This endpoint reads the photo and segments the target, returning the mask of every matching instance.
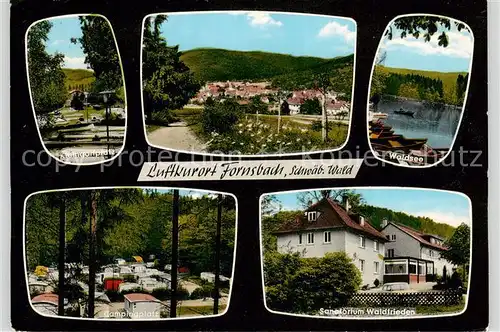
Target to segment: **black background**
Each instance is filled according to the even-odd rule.
[[[488,319],[487,195],[487,80],[486,1],[440,1],[434,0],[378,1],[356,0],[318,1],[303,0],[285,1],[170,1],[166,0],[134,1],[60,1],[24,0],[13,4],[11,15],[11,111],[12,228],[12,323],[14,328],[24,330],[150,330],[246,330],[250,329],[271,330],[466,330],[486,328]],[[351,17],[357,22],[357,46],[352,125],[348,142],[343,151],[360,151],[361,157],[369,150],[366,131],[366,104],[369,82],[373,61],[381,35],[389,21],[398,15],[413,13],[440,14],[463,21],[469,25],[475,37],[473,64],[466,108],[452,152],[439,166],[423,169],[404,168],[370,160],[376,167],[363,165],[355,179],[337,180],[200,181],[137,183],[141,160],[137,152],[131,161],[126,154],[134,150],[147,151],[148,147],[144,134],[140,93],[140,44],[142,20],[147,14],[165,12],[186,11],[227,10],[256,10],[300,12]],[[40,190],[79,187],[130,186],[171,186],[217,190],[236,194],[239,203],[238,231],[235,269],[230,306],[222,317],[153,322],[77,320],[41,317],[31,309],[26,288],[23,251],[23,215],[24,201],[29,194]],[[465,313],[458,316],[435,318],[388,320],[361,320],[305,318],[273,314],[264,309],[263,298],[259,238],[259,196],[263,193],[284,190],[347,186],[401,186],[445,189],[464,193],[471,198],[473,214],[472,267],[469,302]],[[30,24],[37,20],[59,15],[100,13],[110,20],[117,39],[125,75],[128,112],[126,145],[120,166],[117,158],[112,165],[101,169],[100,165],[78,167],[58,164],[44,152],[37,132],[28,90],[25,60],[25,34]],[[458,162],[460,148],[481,153],[476,163],[483,167],[444,166],[450,164],[453,155]],[[34,163],[34,154],[38,154],[42,165],[29,166],[23,163],[23,154],[29,150],[28,163]],[[173,157],[179,160],[203,160],[202,156],[183,154]],[[462,157],[466,164],[471,163],[478,153],[470,153]],[[150,147],[153,162],[161,150]],[[280,159],[301,159],[301,155]],[[321,154],[312,154],[310,158],[320,158]]]

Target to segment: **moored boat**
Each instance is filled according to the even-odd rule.
[[[376,150],[391,151],[399,151],[407,153],[411,150],[418,150],[422,148],[427,141],[427,138],[406,138],[401,135],[394,135],[390,136],[370,139],[371,144]]]
[[[395,114],[397,114],[409,116],[413,117],[415,113],[414,111],[406,111],[402,109],[394,111]]]

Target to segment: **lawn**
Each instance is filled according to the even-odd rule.
[[[465,307],[465,303],[460,303],[462,304],[446,306],[445,305],[433,306],[417,306],[416,309],[417,314],[422,315],[437,315],[447,313],[457,313],[462,311]]]
[[[187,315],[213,315],[213,306],[208,305],[206,306],[181,306],[177,308],[177,314],[178,316]],[[220,305],[218,306],[219,310],[219,314],[224,312],[226,305]]]

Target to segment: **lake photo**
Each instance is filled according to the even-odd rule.
[[[460,123],[466,101],[473,50],[473,33],[465,23],[447,17],[433,16],[410,15],[397,17],[389,24],[382,37],[374,62],[371,81],[368,109],[368,131],[371,147],[376,157],[397,165],[420,167],[435,165],[444,159],[451,151]]]

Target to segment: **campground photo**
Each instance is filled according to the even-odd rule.
[[[26,203],[25,226],[26,279],[31,306],[39,314],[52,317],[67,317],[91,319],[166,319],[203,317],[223,314],[229,305],[236,239],[236,201],[232,196],[211,192],[182,189],[128,188],[109,189],[84,189],[36,193],[28,198]]]

